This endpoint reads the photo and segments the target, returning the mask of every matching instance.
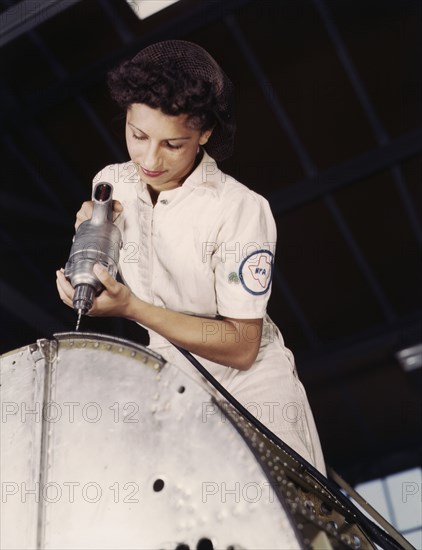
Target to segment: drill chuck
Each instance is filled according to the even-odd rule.
[[[117,273],[120,249],[122,245],[121,231],[113,224],[112,199],[113,186],[103,182],[96,185],[93,192],[93,210],[91,219],[84,222],[79,226],[73,240],[73,244],[65,268],[65,275],[75,289],[73,300],[73,306],[79,315],[85,314],[91,309],[95,297],[101,293],[103,286],[94,273],[93,268],[96,263],[101,263],[108,271],[111,276],[115,278]]]
[[[90,310],[93,304],[93,301],[96,295],[96,289],[92,285],[83,283],[76,285],[75,289],[75,293],[73,299],[73,305],[75,310],[80,311],[84,315]]]

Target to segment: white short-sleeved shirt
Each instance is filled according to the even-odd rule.
[[[250,411],[288,444],[324,472],[324,465],[316,430],[304,390],[297,376],[292,354],[285,346],[280,332],[265,313],[271,287],[276,238],[276,227],[268,202],[261,196],[219,170],[215,161],[204,152],[201,162],[180,187],[161,192],[154,207],[145,182],[141,181],[134,162],[107,166],[94,178],[94,184],[102,181],[110,183],[114,186],[113,198],[122,202],[123,211],[115,222],[121,230],[123,239],[119,268],[123,281],[139,298],[152,304],[188,314],[214,318],[218,316],[242,319],[264,318],[263,336],[256,363],[247,371],[241,371],[199,358],[211,373],[245,406],[250,405]],[[195,377],[194,369],[168,341],[149,330],[151,347],[169,361],[176,364]],[[205,339],[207,327],[204,323]]]

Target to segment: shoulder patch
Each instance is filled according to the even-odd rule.
[[[274,257],[272,253],[268,250],[263,249],[254,252],[245,258],[242,262],[239,268],[239,278],[245,290],[254,295],[261,295],[267,292],[270,286],[272,278],[272,272]]]

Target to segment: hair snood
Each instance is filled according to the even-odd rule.
[[[188,124],[202,131],[213,128],[212,135],[204,147],[208,154],[218,161],[228,158],[232,152],[236,126],[234,114],[234,88],[230,80],[212,57],[202,47],[186,41],[170,40],[153,44],[140,51],[133,59],[126,61],[109,73],[108,78],[111,96],[125,111],[132,103],[144,103],[150,107],[160,109],[164,114],[176,116],[182,114],[188,115]]]

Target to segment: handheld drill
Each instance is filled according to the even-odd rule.
[[[114,189],[111,184],[102,182],[95,185],[92,197],[94,205],[91,219],[83,222],[78,228],[74,237],[68,261],[65,266],[65,276],[75,289],[73,300],[73,306],[79,315],[76,326],[76,332],[79,328],[81,316],[86,314],[92,306],[94,298],[100,294],[104,287],[94,273],[93,268],[96,263],[101,263],[108,271],[111,276],[115,278],[117,273],[120,249],[122,245],[122,238],[119,228],[113,224],[112,194]]]

